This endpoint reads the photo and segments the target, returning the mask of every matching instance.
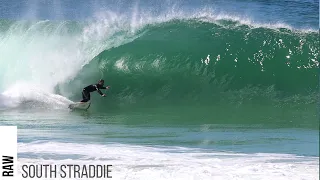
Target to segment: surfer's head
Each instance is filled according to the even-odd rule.
[[[98,82],[98,84],[103,85],[104,85],[104,80],[102,79],[101,78]]]

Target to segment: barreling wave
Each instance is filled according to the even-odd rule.
[[[172,111],[185,119],[197,119],[201,116],[205,123],[228,121],[232,123],[264,123],[278,121],[296,126],[304,124],[308,127],[317,127],[315,103],[319,100],[318,86],[319,32],[312,30],[301,30],[280,24],[256,24],[252,22],[231,17],[217,16],[203,14],[180,17],[179,15],[160,18],[133,19],[129,20],[125,17],[110,13],[94,21],[87,22],[65,21],[1,21],[0,36],[0,82],[1,98],[0,109],[24,108],[66,109],[71,100],[78,101],[81,97],[81,89],[103,77],[111,88],[107,94],[107,98],[101,98],[93,94],[90,110],[102,112],[117,110],[125,112],[138,108],[157,107],[164,107],[166,112]]]
[[[245,119],[259,119],[264,121],[266,117],[284,116],[282,111],[295,111],[285,116],[292,121],[293,114],[299,114],[299,118],[314,120],[316,116],[314,106],[319,97],[318,86],[319,32],[312,30],[298,30],[286,25],[256,24],[246,20],[230,17],[199,14],[182,17],[178,15],[156,18],[143,19],[135,18],[129,20],[124,16],[110,13],[95,21],[89,22],[63,21],[1,21],[0,36],[0,68],[0,88],[5,99],[11,101],[0,104],[3,106],[15,106],[27,102],[27,106],[43,106],[43,103],[54,107],[67,106],[69,100],[59,96],[51,96],[52,92],[77,101],[81,99],[81,88],[102,78],[112,87],[105,99],[93,95],[91,110],[106,111],[116,109],[139,107],[171,107],[175,109],[183,106],[198,107],[207,113],[215,109],[215,114],[225,110],[241,112]],[[262,114],[270,113],[271,109],[275,115],[262,117]],[[256,112],[257,116],[253,118],[252,112]],[[196,113],[194,107],[190,112]]]
[[[68,83],[69,86],[78,88],[68,90],[78,94],[82,86],[94,82],[103,77],[112,88],[109,97],[113,99],[112,103],[124,105],[129,104],[158,105],[162,103],[197,103],[208,104],[226,102],[241,104],[248,101],[258,103],[262,100],[276,105],[287,104],[313,104],[317,102],[318,97],[319,38],[319,33],[314,31],[301,31],[283,28],[254,27],[231,20],[220,20],[213,22],[204,21],[196,19],[176,20],[145,26],[139,31],[140,36],[131,42],[114,48],[108,49],[100,53],[85,66],[74,80]],[[100,99],[94,99],[100,103],[104,102]]]

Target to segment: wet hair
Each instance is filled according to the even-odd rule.
[[[102,79],[101,78],[98,82],[98,83],[103,82],[104,84],[104,80]]]

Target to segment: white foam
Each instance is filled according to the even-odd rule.
[[[208,150],[194,149],[178,147],[154,147],[114,144],[103,145],[99,144],[83,144],[69,143],[47,142],[36,142],[32,143],[18,143],[18,153],[35,155],[34,158],[19,158],[20,170],[22,164],[32,163],[33,164],[72,164],[82,165],[91,164],[112,164],[112,179],[145,179],[147,180],[152,179],[156,180],[161,179],[172,179],[191,180],[195,179],[199,180],[206,179],[210,180],[215,179],[227,180],[240,179],[248,180],[253,179],[270,180],[268,179],[281,180],[286,179],[290,180],[311,179],[317,179],[319,171],[319,161],[318,157],[301,157],[293,155],[283,154],[243,154],[223,152],[217,152]]]
[[[194,11],[187,11],[179,9],[177,6],[173,6],[160,14],[156,14],[156,16],[152,10],[149,11],[144,9],[139,12],[139,8],[134,8],[134,11],[131,16],[130,29],[133,30],[138,30],[149,24],[155,24],[167,22],[174,20],[197,20],[205,22],[214,23],[219,25],[224,26],[221,22],[225,20],[230,21],[236,22],[235,26],[243,25],[247,25],[253,28],[261,28],[278,29],[283,28],[296,31],[305,33],[312,32],[318,32],[318,29],[306,28],[296,28],[287,24],[283,22],[278,21],[270,22],[261,22],[253,20],[249,17],[226,13],[221,12],[217,12],[212,8],[208,7],[192,10]],[[99,18],[106,17],[106,14],[114,14],[111,16],[117,16],[119,21],[123,23],[128,23],[126,19],[130,19],[130,17],[126,17],[126,15],[118,14],[112,11],[104,11],[102,12],[98,12],[97,15]]]
[[[206,59],[205,60],[201,59],[201,62],[206,64],[207,66],[210,62],[210,55],[207,55]]]
[[[123,57],[122,58],[118,60],[115,62],[115,66],[118,70],[125,71],[129,71],[128,65],[127,67],[125,60],[127,59]]]
[[[20,82],[18,82],[2,93],[2,97],[4,97],[5,106],[10,108],[17,107],[22,103],[26,102],[30,102],[34,105],[40,107],[44,107],[44,106],[51,109],[53,108],[58,109],[65,109],[70,103],[74,102],[60,95],[50,93],[44,90],[41,85],[37,85],[32,83]]]
[[[9,29],[4,32],[0,32],[0,89],[7,98],[15,98],[15,100],[10,99],[10,102],[23,99],[26,100],[34,100],[45,103],[58,105],[70,101],[65,98],[54,94],[54,88],[59,84],[74,78],[86,64],[102,51],[106,49],[130,42],[135,36],[130,30],[130,26],[126,26],[129,23],[116,14],[109,13],[109,16],[97,17],[86,25],[78,23],[65,21],[60,22],[42,21],[33,22],[19,21],[10,25]],[[63,95],[71,95],[62,90]]]
[[[58,84],[66,81],[76,76],[80,69],[101,52],[106,49],[124,44],[133,40],[136,36],[131,31],[129,22],[123,17],[110,11],[102,16],[97,16],[88,23],[78,23],[66,21],[57,22],[45,21],[30,22],[24,21],[18,21],[10,25],[9,29],[4,32],[0,32],[0,64],[1,70],[0,75],[0,81],[2,88],[10,87],[18,81],[30,82],[40,84],[48,91],[52,92],[54,87]]]

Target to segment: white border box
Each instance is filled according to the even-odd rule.
[[[18,171],[17,166],[18,161],[17,158],[17,126],[0,126],[0,179],[3,180],[9,180],[18,179],[17,174]],[[10,170],[12,169],[13,171]],[[9,176],[6,175],[11,175]]]

